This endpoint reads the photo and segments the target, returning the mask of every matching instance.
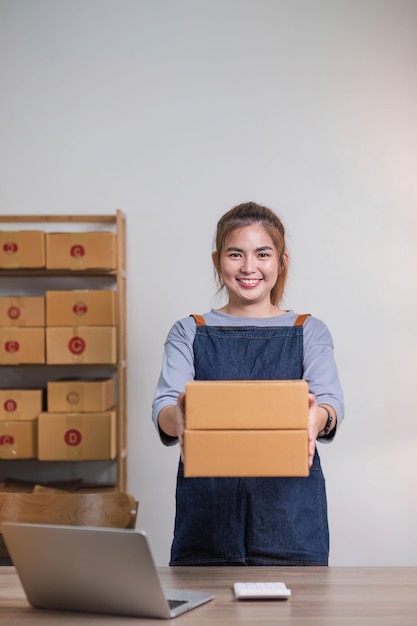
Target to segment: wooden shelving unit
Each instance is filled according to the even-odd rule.
[[[117,235],[117,269],[109,271],[103,270],[79,270],[75,271],[39,269],[28,270],[22,269],[0,269],[0,295],[15,295],[10,287],[6,287],[7,293],[1,289],[2,283],[11,283],[6,279],[12,277],[27,281],[24,295],[30,296],[39,278],[43,281],[62,279],[62,285],[67,279],[72,281],[71,289],[84,289],[83,280],[94,281],[95,279],[102,280],[116,291],[116,311],[117,361],[116,365],[101,365],[93,366],[80,364],[67,366],[31,365],[0,365],[0,375],[7,370],[13,371],[15,381],[17,372],[22,372],[22,379],[29,380],[31,375],[38,375],[42,369],[51,373],[44,373],[44,379],[48,380],[50,374],[53,380],[59,378],[63,370],[67,376],[72,370],[76,376],[93,369],[110,372],[115,379],[117,398],[117,456],[115,461],[109,461],[114,478],[113,482],[116,489],[125,492],[127,483],[127,351],[126,304],[126,217],[120,209],[115,214],[109,215],[6,215],[0,216],[0,229],[21,230],[29,230],[33,228],[52,232],[65,231],[63,232],[96,230],[111,231]],[[0,468],[6,464],[8,478],[13,471],[13,464],[19,464],[19,477],[26,476],[24,466],[28,465],[28,472],[36,478],[37,473],[45,476],[45,470],[51,471],[48,480],[55,480],[54,471],[58,473],[60,462],[46,462],[4,461],[0,460]],[[106,473],[104,466],[107,462],[98,462],[101,466],[101,474]],[[4,471],[0,471],[0,480],[4,480]],[[95,461],[79,461],[91,465]],[[73,472],[69,470],[68,475],[72,476]],[[23,295],[21,287],[19,295]]]

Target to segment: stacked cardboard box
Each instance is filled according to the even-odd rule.
[[[43,297],[1,296],[0,301],[0,365],[41,364],[45,363],[45,310]],[[0,389],[0,459],[30,459],[37,457],[37,418],[42,409],[42,389]],[[5,270],[36,269],[45,268],[45,233],[41,231],[0,231],[0,268]]]
[[[14,297],[5,296],[0,298],[0,365],[35,364],[45,364],[45,310],[43,297]]]
[[[112,290],[73,290],[69,291],[47,291],[45,296],[46,302],[46,363],[51,364],[115,364],[117,360],[116,341],[116,317],[115,294]]]
[[[74,290],[70,291],[48,291],[44,297],[0,297],[0,364],[63,364],[114,365],[117,361],[115,292],[108,290]],[[108,379],[100,381],[61,381],[48,383],[48,411],[43,411],[43,406],[37,406],[35,415],[26,408],[16,409],[17,396],[4,398],[4,410],[0,414],[0,458],[38,458],[44,460],[108,460],[116,457],[116,412],[114,408],[114,380]],[[109,232],[47,233],[36,231],[0,231],[0,269],[39,268],[66,272],[95,270],[112,273],[117,267],[116,234]],[[30,390],[18,391],[27,398]]]
[[[42,410],[43,390],[39,389],[0,389],[0,459],[28,459],[37,457],[37,419]]]
[[[108,379],[92,380],[87,381],[77,379],[52,381],[47,383],[47,406],[48,412],[54,413],[77,412],[77,413],[106,411],[114,406],[115,402],[115,387],[114,380],[110,378]]]
[[[114,380],[107,379],[100,381],[75,380],[50,382],[47,389],[48,412],[42,413],[39,418],[39,460],[106,460],[116,458],[116,410],[112,408],[114,404]],[[47,291],[45,295],[46,305],[46,359],[48,364],[115,364],[117,360],[116,341],[116,317],[115,294],[112,290],[73,290],[69,291]]]
[[[186,386],[186,408],[184,442],[184,472],[186,477],[267,476],[307,476],[309,471],[308,462],[308,387],[306,380],[290,381],[190,381]]]
[[[92,269],[97,270],[115,270],[117,266],[116,241],[116,235],[111,232],[76,232],[72,233],[46,233],[46,265],[47,269],[57,270],[60,269],[80,271]]]
[[[114,406],[114,379],[104,379],[102,380],[70,380],[49,382],[47,386],[47,403],[48,411],[39,414],[38,437],[38,456],[40,460],[64,460],[71,461],[104,460],[114,459],[116,455],[116,410]]]
[[[36,269],[45,267],[45,232],[41,231],[0,231],[0,268],[5,269]]]

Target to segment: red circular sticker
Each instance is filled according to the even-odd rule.
[[[72,337],[68,344],[68,347],[71,353],[76,355],[80,355],[81,354],[85,351],[86,345],[85,340],[80,337]]]
[[[3,409],[7,412],[12,412],[16,411],[17,407],[17,405],[16,401],[12,399],[9,399],[5,401],[3,405]]]
[[[75,244],[77,245],[72,246],[70,250],[70,255],[73,257],[84,257],[85,255],[85,247],[79,244]]]
[[[13,445],[14,443],[14,438],[12,435],[8,434],[6,435],[1,435],[0,438],[0,446],[4,446]]]
[[[88,306],[83,302],[78,302],[73,305],[73,313],[77,315],[81,316],[87,313],[88,311]]]
[[[5,351],[9,353],[14,353],[18,352],[20,347],[18,342],[15,340],[10,340],[12,341],[7,341],[5,344]]]
[[[67,431],[66,431],[64,435],[64,439],[66,444],[70,446],[76,446],[80,444],[82,439],[82,435],[81,435],[80,431],[79,431],[75,429],[71,429]]]
[[[3,251],[7,254],[13,254],[17,253],[18,249],[18,246],[16,242],[12,242],[8,241],[10,242],[5,242],[3,245]]]
[[[21,310],[16,306],[12,306],[8,308],[7,314],[9,318],[14,320],[19,318],[21,313]]]

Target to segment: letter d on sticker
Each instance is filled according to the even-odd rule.
[[[64,439],[66,444],[70,446],[76,446],[80,444],[82,439],[82,435],[81,435],[80,431],[79,431],[75,429],[71,429],[67,431],[66,431],[64,435]]]

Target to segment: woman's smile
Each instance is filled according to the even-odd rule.
[[[260,278],[255,279],[241,278],[237,278],[237,280],[242,286],[247,287],[253,287],[258,285],[262,279]]]

